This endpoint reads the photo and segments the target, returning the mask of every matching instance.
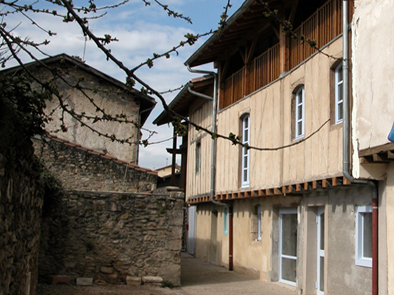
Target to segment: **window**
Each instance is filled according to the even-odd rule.
[[[305,101],[304,96],[305,98],[304,90],[304,86],[300,86],[295,93],[295,98],[294,96],[295,102],[295,117],[294,115],[295,121],[295,134],[294,138],[297,139],[304,137],[305,122],[304,118],[305,114]]]
[[[244,187],[248,187],[249,185],[249,164],[250,152],[248,147],[243,146],[242,148],[241,155],[242,159],[241,164],[241,186]],[[248,145],[249,145],[250,141],[250,115],[248,114],[242,118],[242,143]]]
[[[261,240],[261,232],[262,230],[261,231],[262,211],[262,207],[263,206],[259,205],[257,207],[257,236],[256,240],[259,241]]]
[[[196,174],[200,173],[201,169],[201,142],[200,140],[196,142],[196,147],[195,162],[196,166],[195,168]]]
[[[228,224],[229,226],[228,217],[228,213],[229,209],[228,206],[224,206],[223,209],[223,234],[224,236],[228,236]]]
[[[356,255],[356,265],[368,267],[372,267],[372,206],[358,206],[356,210]]]
[[[343,120],[343,77],[342,66],[342,62],[336,66],[336,67],[334,71],[335,75],[335,104],[335,124],[341,123]]]

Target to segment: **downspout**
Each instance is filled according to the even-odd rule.
[[[348,13],[348,0],[343,0],[343,62],[342,66],[343,72],[343,174],[350,182],[358,184],[365,184],[371,187],[373,191],[372,200],[372,279],[372,295],[378,295],[378,188],[376,182],[371,180],[364,180],[356,179],[351,175],[349,162],[350,150],[350,125],[349,114],[350,110],[349,95],[349,50]]]
[[[210,199],[213,204],[229,207],[229,270],[232,271],[233,269],[233,209],[231,204],[218,201],[214,200],[215,194],[216,168],[216,151],[217,153],[216,145],[216,141],[214,137],[212,137],[211,150],[211,169],[210,192]],[[218,83],[218,76],[216,72],[191,69],[189,64],[185,64],[190,72],[195,73],[212,75],[214,78],[214,86],[213,97],[208,96],[194,91],[189,87],[188,89],[190,93],[200,97],[212,100],[212,128],[211,130],[214,135],[217,131],[216,125],[217,109]]]

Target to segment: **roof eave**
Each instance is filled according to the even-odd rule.
[[[240,15],[242,15],[255,0],[246,0],[238,10],[228,19],[226,23],[226,27],[221,30],[222,31],[217,31],[198,49],[186,60],[184,64],[191,67],[202,65],[204,63],[196,63],[196,59],[206,50],[208,46],[219,38],[228,28],[228,27],[236,21]],[[214,63],[214,60],[209,61]]]

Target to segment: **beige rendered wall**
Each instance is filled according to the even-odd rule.
[[[291,144],[295,142],[292,138],[292,113],[291,104],[292,94],[298,85],[305,84],[305,138],[317,130],[326,120],[330,119],[330,96],[332,92],[330,77],[331,67],[342,57],[342,39],[340,38],[324,49],[325,53],[338,58],[330,58],[322,54],[315,55],[282,78],[231,106],[219,112],[217,122],[219,133],[225,135],[231,133],[240,134],[240,117],[246,113],[250,114],[251,129],[250,133],[251,141],[250,145],[267,148],[274,148]],[[334,125],[330,122],[316,134],[306,141],[286,149],[275,151],[260,151],[250,150],[250,185],[247,189],[258,189],[340,175],[342,168],[342,124]],[[218,139],[217,168],[216,189],[218,193],[236,191],[240,189],[239,173],[240,161],[240,147],[222,139]]]
[[[105,151],[112,156],[116,157],[123,161],[132,162],[136,160],[136,144],[129,145],[117,143],[98,135],[94,133],[86,127],[81,127],[80,123],[69,115],[65,113],[65,125],[69,131],[65,132],[55,132],[59,130],[61,113],[58,108],[59,102],[55,97],[52,101],[47,103],[46,111],[50,113],[54,111],[53,116],[54,120],[49,122],[45,128],[52,134],[61,138],[98,151]],[[92,98],[97,106],[103,109],[109,114],[114,115],[123,113],[127,115],[128,120],[138,122],[139,107],[133,100],[130,94],[120,91],[112,85],[100,80],[96,77],[78,69],[76,67],[69,70],[67,77],[70,84],[75,83],[79,77],[84,77],[84,82],[81,82],[81,86],[86,88],[85,91],[90,98]],[[65,103],[77,112],[84,112],[88,115],[93,116],[101,116],[101,112],[96,112],[96,107],[79,91],[66,85],[62,82],[58,82],[58,88],[65,99]],[[105,134],[115,134],[117,138],[124,139],[132,136],[132,141],[137,141],[137,129],[134,124],[130,124],[110,122],[97,122],[91,125],[99,131]],[[94,88],[99,89],[99,91],[93,91]]]
[[[278,231],[276,227],[273,229],[272,222],[274,218],[272,208],[282,208],[297,207],[300,198],[280,197],[267,197],[265,198],[260,198],[240,200],[233,203],[233,218],[234,230],[233,234],[234,240],[233,245],[234,249],[233,258],[234,270],[266,281],[271,280],[272,263],[278,264],[277,260],[271,262],[272,242],[271,236],[273,230]],[[223,234],[223,206],[206,203],[197,205],[196,224],[196,240],[195,253],[196,257],[203,259],[222,266],[228,267],[229,243],[228,236]],[[261,240],[257,241],[256,236],[253,232],[256,228],[253,222],[256,222],[255,209],[257,205],[262,205],[262,219]],[[216,219],[216,234],[210,229],[215,227],[211,222]],[[215,210],[217,213],[217,217],[213,216]]]
[[[393,95],[394,91],[394,61],[393,57],[394,51],[394,28],[393,24],[394,20],[394,2],[390,0],[372,1],[374,0],[361,0],[355,1],[356,7],[352,25],[353,37],[352,43],[353,61],[353,91],[354,95],[353,106],[353,145],[360,150],[374,147],[388,143],[387,137],[393,124],[394,118],[393,116],[394,112]],[[358,160],[353,162],[358,165]]]
[[[196,128],[189,126],[188,141],[188,151],[187,160],[188,158],[187,172],[186,191],[187,197],[200,195],[209,193],[211,184],[211,152],[212,140],[210,135],[201,130],[196,130]],[[200,99],[190,106],[190,120],[200,126],[211,130],[212,122],[212,102],[207,100],[202,100]],[[196,147],[198,140],[201,144],[201,168],[199,173],[196,172]]]

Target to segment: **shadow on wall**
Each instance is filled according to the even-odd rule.
[[[146,276],[159,276],[176,286],[180,285],[180,271],[182,236],[184,195],[181,191],[163,193],[149,194],[78,192],[68,192],[62,198],[62,204],[57,211],[58,215],[44,218],[42,246],[40,257],[40,276],[43,281],[50,275],[68,275],[73,279],[79,277],[90,277],[95,280],[99,279],[111,284],[120,284],[125,282],[127,276],[141,277]]]

